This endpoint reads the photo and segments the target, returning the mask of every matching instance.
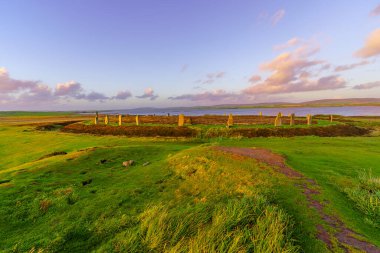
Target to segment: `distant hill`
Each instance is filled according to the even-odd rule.
[[[237,108],[262,108],[285,107],[318,107],[351,106],[380,106],[380,98],[348,98],[346,99],[328,99],[308,101],[299,103],[281,102],[266,103],[248,104],[230,104],[210,106],[195,107],[198,108],[225,108],[223,109],[230,108],[230,109]]]

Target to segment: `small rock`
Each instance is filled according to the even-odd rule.
[[[134,164],[134,160],[130,160],[129,161],[125,161],[121,164],[125,167],[128,167]]]
[[[92,178],[90,178],[90,179],[82,181],[82,186],[85,186],[92,183]]]
[[[150,164],[150,162],[146,162],[142,165],[145,166],[146,166]]]

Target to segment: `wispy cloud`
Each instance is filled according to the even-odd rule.
[[[340,72],[353,69],[357,67],[358,67],[369,64],[370,62],[371,61],[366,61],[366,60],[364,61],[358,62],[358,63],[343,65],[336,66],[334,70],[336,72]]]
[[[279,9],[281,10],[276,11],[271,18],[271,22],[273,26],[277,25],[280,21],[281,20],[284,18],[285,14],[286,13],[284,9]]]
[[[195,81],[196,83],[201,84],[209,84],[213,83],[219,79],[221,79],[225,76],[226,72],[222,71],[218,71],[220,72],[215,72],[206,74],[206,76],[202,78]]]
[[[370,13],[371,16],[380,16],[380,3],[378,6],[373,9]]]
[[[156,100],[154,99],[159,98],[157,97],[159,96],[154,94],[154,90],[151,88],[146,88],[144,91],[143,95],[137,96],[135,97],[142,99],[149,98],[151,100]]]
[[[380,28],[374,30],[368,37],[365,42],[365,45],[353,55],[357,56],[355,57],[366,58],[376,56],[380,54]]]
[[[186,94],[178,96],[170,97],[169,98],[169,99],[174,100],[180,100],[201,101],[222,101],[242,98],[239,94],[227,92],[225,90],[221,89],[216,89],[218,90],[208,91],[204,92],[195,94]]]
[[[282,44],[274,46],[274,50],[277,51],[283,50],[299,45],[301,43],[302,43],[300,39],[296,37],[289,39],[288,41]]]
[[[261,81],[261,77],[258,75],[254,75],[250,77],[249,80],[250,83],[253,84],[258,82]]]
[[[380,87],[380,81],[376,81],[378,82],[372,82],[356,85],[352,88],[355,89],[361,90],[364,89],[370,89]]]
[[[186,71],[188,68],[189,67],[188,64],[184,64],[181,68],[180,72],[182,73],[186,72]]]

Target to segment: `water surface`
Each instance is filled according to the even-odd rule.
[[[294,113],[299,116],[305,116],[308,114],[316,115],[314,114],[333,114],[345,116],[380,116],[380,106],[346,106],[344,107],[307,107],[285,108],[262,108],[240,109],[205,109],[183,108],[180,109],[176,108],[166,108],[162,109],[158,108],[144,108],[120,110],[115,110],[107,111],[107,113],[112,114],[121,114],[156,115],[167,115],[168,113],[171,115],[177,115],[181,113],[191,116],[206,115],[206,114],[213,115],[223,115],[231,113],[235,115],[258,115],[261,111],[263,115],[274,116],[281,112],[285,115],[288,115],[290,113]]]

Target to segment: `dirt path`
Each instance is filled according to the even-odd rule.
[[[334,249],[333,245],[333,240],[337,242],[339,247],[346,252],[350,252],[350,247],[366,252],[373,253],[380,253],[380,249],[374,245],[358,238],[362,238],[364,237],[346,227],[346,225],[337,217],[325,213],[323,209],[326,204],[314,199],[316,198],[312,197],[321,193],[319,191],[314,189],[318,186],[314,180],[306,178],[305,176],[286,165],[285,160],[282,156],[273,153],[269,150],[261,148],[251,148],[229,147],[215,147],[217,150],[225,152],[252,158],[257,160],[257,161],[265,163],[273,167],[286,176],[301,181],[297,186],[300,187],[308,202],[309,207],[315,208],[321,219],[325,221],[326,225],[336,231],[333,235],[329,234],[322,224],[317,224],[317,238],[323,241],[331,251]]]

